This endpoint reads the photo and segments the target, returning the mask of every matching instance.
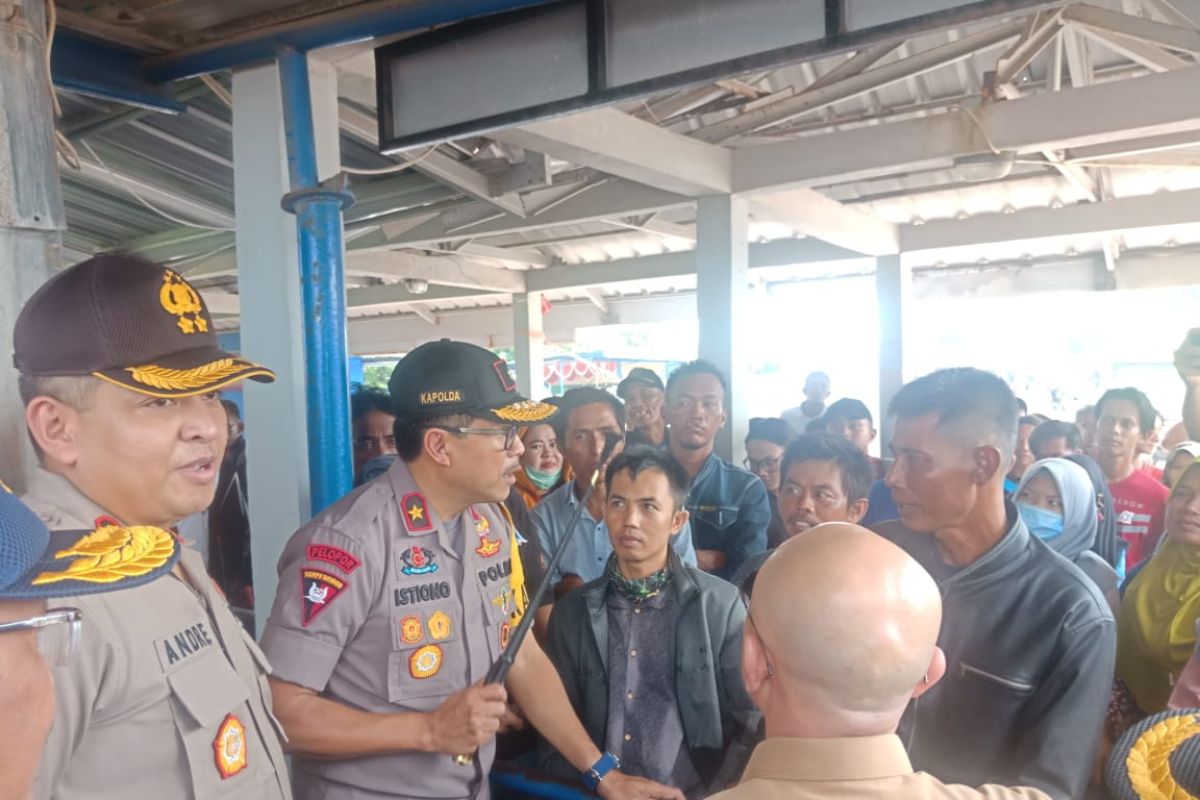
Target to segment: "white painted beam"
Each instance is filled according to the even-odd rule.
[[[1148,43],[1155,44],[1195,55],[1200,53],[1200,32],[1194,28],[1168,24],[1126,14],[1086,3],[1073,3],[1066,6],[1063,12],[1067,20],[1096,29],[1108,31]]]
[[[495,247],[471,242],[462,245],[453,251],[457,253],[478,258],[520,265],[527,267],[547,267],[554,263],[554,258],[546,254],[530,248],[508,247]]]
[[[624,228],[652,233],[667,239],[674,239],[694,244],[696,240],[695,225],[672,223],[664,220],[653,218],[640,222],[627,218],[618,220],[609,220],[613,225]]]
[[[719,142],[784,122],[796,117],[931,71],[969,57],[974,53],[1019,35],[1023,27],[1022,20],[1014,20],[959,39],[917,54],[910,58],[894,61],[812,90],[803,92],[790,99],[718,122],[692,134],[705,142]]]
[[[494,132],[489,136],[499,141],[544,153],[567,161],[658,188],[692,197],[729,192],[731,181],[731,154],[727,149],[697,141],[611,108],[604,108]]]
[[[510,233],[530,231],[615,217],[689,206],[695,202],[692,198],[620,179],[611,179],[584,192],[561,201],[551,207],[532,212],[527,219],[505,215],[462,230],[449,231],[444,217],[438,216],[392,239],[387,246],[391,248],[403,246],[435,246],[448,241],[478,238]]]
[[[469,166],[435,151],[427,151],[423,154],[403,154],[412,164],[413,169],[496,207],[507,213],[523,218],[526,213],[520,197],[513,191],[493,197],[486,177]],[[341,103],[339,107],[339,120],[343,130],[372,147],[378,147],[378,137],[377,120]]]
[[[841,204],[812,189],[795,189],[775,194],[754,196],[749,212],[757,221],[769,221],[784,225],[802,234],[866,255],[876,256],[898,253],[899,241],[896,225],[852,207]]]
[[[438,318],[424,303],[414,303],[409,305],[409,310],[430,325],[436,327],[439,323]]]
[[[1047,92],[979,108],[974,112],[979,124],[961,111],[883,125],[871,126],[734,151],[734,187],[737,192],[758,191],[850,181],[911,170],[950,167],[957,156],[991,152],[979,126],[984,127],[996,148],[1024,153],[1098,145],[1151,136],[1200,131],[1200,66],[1061,92]]]
[[[584,293],[587,297],[603,314],[607,314],[609,310],[608,303],[601,290],[595,287],[586,288]]]
[[[1164,72],[1176,69],[1184,69],[1194,64],[1172,53],[1159,46],[1108,31],[1077,24],[1076,29],[1081,35],[1118,54],[1144,66],[1155,72]]]
[[[528,273],[525,277],[529,291],[550,291],[581,287],[615,284],[657,278],[681,277],[696,274],[694,250],[573,265],[560,265]],[[749,269],[764,268],[862,258],[860,254],[818,240],[806,239],[781,239],[749,245]]]
[[[960,220],[931,221],[919,226],[900,226],[900,249],[906,253],[918,251],[1070,236],[1118,233],[1134,230],[1185,224],[1200,223],[1200,188],[1116,199],[1100,203],[1079,204],[1056,209],[1038,209],[1020,210],[1010,214],[987,214]]]
[[[347,271],[354,274],[393,280],[404,279],[420,279],[436,285],[461,287],[509,293],[525,291],[525,280],[522,272],[478,264],[469,258],[455,255],[428,256],[408,252],[366,251],[347,253]]]

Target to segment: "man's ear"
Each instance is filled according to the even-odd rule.
[[[849,504],[847,512],[847,518],[850,523],[857,524],[861,521],[866,514],[868,509],[868,498],[863,498]]]
[[[674,512],[670,532],[672,536],[678,533],[688,521],[690,517],[690,513],[685,508],[681,508]]]
[[[874,442],[879,434],[876,429],[872,428],[869,442]]]
[[[755,633],[751,624],[744,624],[743,628],[741,668],[744,684],[751,697],[761,710],[763,697],[770,675],[768,669],[765,651],[760,640]]]
[[[436,463],[442,466],[449,467],[453,466],[448,446],[448,441],[451,434],[439,428],[428,428],[422,433],[423,449],[427,456]]]
[[[988,483],[1002,470],[1006,472],[1011,465],[1014,456],[1010,454],[1006,456],[1002,454],[998,448],[992,445],[984,445],[975,448],[973,452],[974,463],[973,478],[976,485],[984,485]]]
[[[74,466],[78,460],[77,437],[79,411],[59,400],[46,396],[39,396],[32,399],[25,408],[26,424],[30,434],[45,460],[49,463],[70,467]]]
[[[945,674],[947,667],[945,655],[941,648],[935,646],[932,654],[930,663],[921,683],[916,686],[912,694],[912,698],[917,698],[933,687]]]

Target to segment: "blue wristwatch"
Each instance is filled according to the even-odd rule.
[[[620,768],[620,759],[611,752],[604,752],[591,768],[580,775],[584,783],[592,792],[596,791],[600,783],[609,772]]]

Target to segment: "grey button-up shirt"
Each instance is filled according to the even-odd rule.
[[[621,758],[623,769],[630,774],[646,777],[677,788],[689,796],[697,795],[705,788],[691,761],[679,709],[674,672],[674,634],[680,607],[667,590],[640,602],[635,602],[610,587],[606,601],[609,626],[609,694],[606,749]]]

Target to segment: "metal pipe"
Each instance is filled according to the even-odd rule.
[[[286,47],[278,52],[287,155],[292,191],[282,199],[283,208],[296,215],[304,313],[304,329],[309,462],[312,508],[314,515],[343,496],[352,486],[349,395],[342,211],[354,201],[346,189],[319,183],[307,56]]]

